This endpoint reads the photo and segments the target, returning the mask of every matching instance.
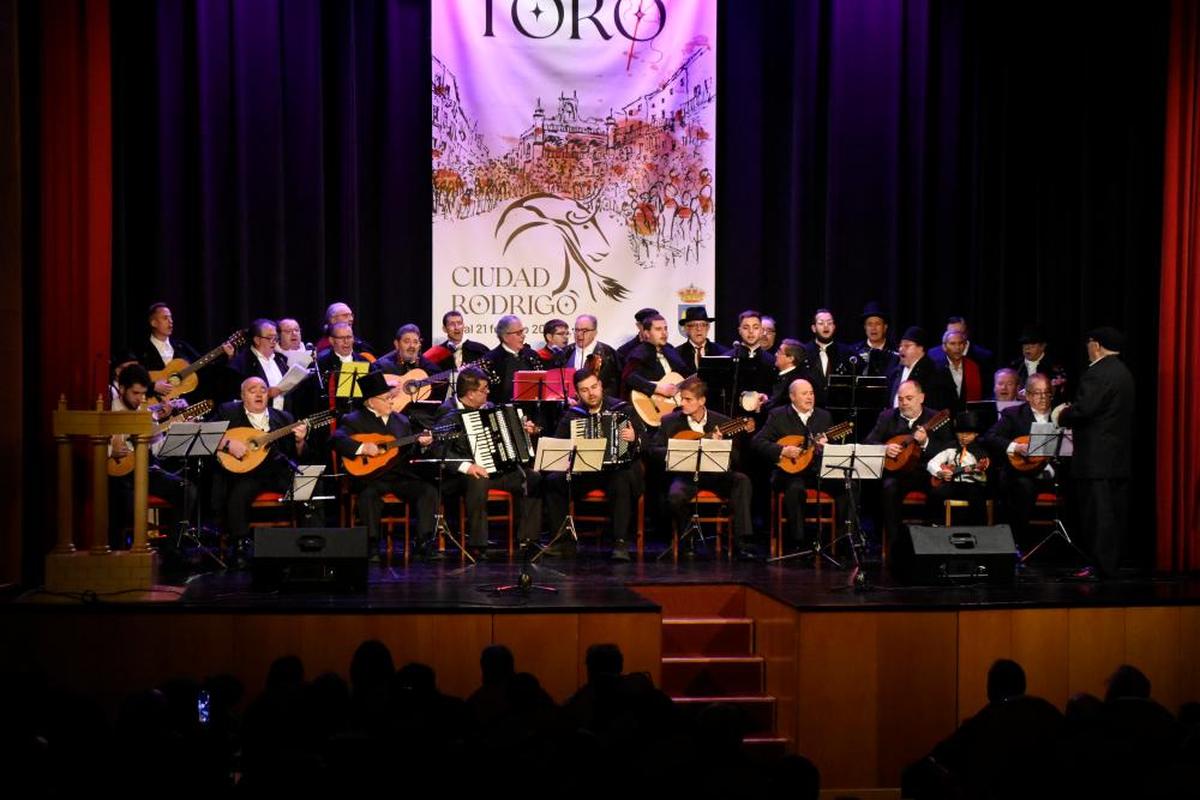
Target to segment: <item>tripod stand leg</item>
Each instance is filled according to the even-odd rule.
[[[572,514],[566,514],[555,535],[548,544],[530,559],[530,563],[535,563],[552,548],[556,545],[558,541],[568,535],[572,541],[577,544],[579,540]]]
[[[434,534],[432,538],[436,541],[439,537],[443,537],[443,541],[448,539],[460,553],[464,557],[472,564],[476,564],[476,560],[462,542],[452,534],[446,521],[444,514],[438,512],[435,516]]]

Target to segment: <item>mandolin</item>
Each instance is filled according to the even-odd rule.
[[[301,425],[307,425],[310,431],[331,424],[335,416],[333,410],[325,410],[265,434],[254,427],[229,428],[225,433],[225,439],[234,439],[244,442],[248,448],[246,454],[240,459],[222,449],[216,454],[220,463],[227,471],[238,474],[244,474],[257,468],[266,458],[273,442],[291,433]]]
[[[794,445],[801,449],[800,455],[795,458],[787,458],[781,455],[777,463],[780,470],[790,474],[796,474],[805,470],[813,459],[816,449],[813,445],[814,441],[803,434],[795,434],[782,437],[775,443],[784,446]],[[854,427],[853,420],[836,424],[817,436],[823,435],[832,441],[841,440],[850,435]]]
[[[754,419],[749,417],[732,419],[717,425],[716,430],[720,432],[724,438],[741,432],[753,432],[755,425]],[[688,427],[672,435],[672,439],[697,440],[711,436],[711,432],[706,434],[695,431]]]
[[[886,457],[884,461],[884,469],[891,472],[906,472],[919,468],[922,449],[911,433],[891,437],[886,444],[898,444],[902,448],[895,458]],[[926,424],[918,426],[924,429],[927,434],[931,434],[947,424],[951,418],[949,410],[938,411]]]
[[[1034,472],[1044,467],[1049,460],[1049,456],[1029,456],[1014,452],[1007,455],[1011,466],[1015,469],[1023,473],[1027,473]],[[1022,435],[1013,439],[1013,442],[1029,445],[1030,435]]]
[[[173,359],[160,370],[149,372],[153,382],[166,381],[174,387],[161,398],[169,400],[194,391],[198,385],[197,372],[215,360],[223,354],[225,345],[230,345],[235,348],[240,347],[245,341],[245,331],[238,330],[221,344],[190,364],[185,359],[179,358]]]
[[[176,422],[189,421],[203,416],[211,411],[213,406],[213,400],[205,400],[191,405],[177,413],[156,427],[154,435],[165,431]],[[110,455],[107,464],[107,474],[111,477],[122,477],[131,473],[134,468],[134,453],[131,449],[120,455]],[[120,440],[125,441],[125,437],[121,435]]]
[[[368,476],[380,470],[392,462],[404,447],[417,441],[425,432],[397,438],[387,434],[365,433],[354,434],[349,438],[360,443],[374,443],[382,451],[374,456],[360,455],[343,457],[342,461],[347,473],[356,477]],[[435,442],[445,441],[464,437],[466,433],[451,425],[426,431],[432,435]]]

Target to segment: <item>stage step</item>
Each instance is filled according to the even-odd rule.
[[[683,618],[664,618],[662,622],[663,645],[662,650],[664,656],[726,656],[749,655],[753,654],[753,639],[754,631],[753,620],[748,618],[702,617],[687,617]]]
[[[756,656],[679,656],[662,658],[662,688],[671,697],[717,697],[761,694],[764,689],[764,659]]]
[[[748,736],[743,739],[743,751],[754,760],[763,761],[771,761],[787,755],[790,743],[788,738],[767,736]]]
[[[677,707],[690,719],[694,719],[704,708],[715,702],[736,707],[742,711],[745,719],[746,737],[769,736],[775,731],[776,699],[769,695],[738,696],[677,697],[673,699]]]

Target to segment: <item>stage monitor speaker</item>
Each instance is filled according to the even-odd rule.
[[[1011,582],[1016,578],[1017,551],[1010,527],[1006,525],[980,526],[915,526],[908,527],[910,550],[903,555],[905,563],[900,571],[901,576],[909,582],[922,584],[973,581],[981,581],[998,583]]]
[[[365,592],[367,584],[368,542],[366,527],[349,528],[254,528],[253,586],[257,589],[288,591]]]

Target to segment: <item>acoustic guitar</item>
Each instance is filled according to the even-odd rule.
[[[884,464],[885,470],[892,472],[909,472],[919,467],[922,449],[911,433],[891,437],[885,444],[897,444],[901,446],[901,450],[895,458],[885,457]],[[927,434],[931,434],[947,424],[950,419],[950,410],[942,410],[933,416],[926,424],[918,426],[925,430]]]
[[[373,443],[380,449],[380,453],[374,456],[360,455],[342,458],[342,462],[346,472],[355,477],[363,477],[368,476],[384,468],[396,458],[402,448],[416,441],[424,433],[401,437],[395,437],[387,434],[367,433],[351,434],[352,440],[362,443]],[[452,425],[441,428],[436,428],[426,432],[432,434],[435,443],[465,437],[465,432]]]
[[[630,401],[639,417],[650,427],[660,427],[662,415],[672,411],[679,407],[680,401],[678,393],[671,397],[667,397],[657,394],[647,395],[637,390],[630,390]],[[668,372],[660,381],[677,386],[683,381],[684,377],[675,372]]]
[[[181,358],[176,358],[167,363],[162,370],[150,371],[151,382],[167,381],[174,387],[167,394],[163,395],[163,399],[172,399],[194,391],[198,385],[198,377],[196,373],[222,355],[226,344],[230,345],[236,349],[245,343],[245,331],[239,330],[218,346],[191,363]]]
[[[228,429],[225,433],[225,438],[239,440],[246,444],[248,452],[240,459],[222,449],[216,454],[222,467],[231,473],[240,474],[248,473],[263,463],[269,453],[271,444],[281,438],[290,434],[301,425],[307,425],[310,431],[331,424],[336,414],[330,410],[324,410],[268,433],[264,433],[253,427],[241,427]]]
[[[1044,467],[1049,460],[1049,456],[1029,456],[1016,452],[1008,453],[1008,459],[1011,466],[1020,472],[1025,473],[1029,473],[1034,472]],[[1030,439],[1030,435],[1024,435],[1013,438],[1013,443],[1022,443],[1028,446]]]
[[[177,422],[189,421],[203,416],[211,411],[213,406],[213,400],[205,400],[191,405],[177,413],[156,427],[153,435],[164,432],[172,425]],[[130,450],[121,455],[110,455],[107,464],[107,474],[111,477],[122,477],[131,473],[134,468],[134,452]],[[126,436],[119,437],[122,442],[127,441]]]
[[[990,465],[990,459],[985,457],[975,464],[963,466],[957,466],[948,472],[943,471],[938,474],[931,477],[931,485],[934,489],[945,483],[953,481],[956,477],[980,474],[985,474]]]
[[[724,438],[741,432],[752,432],[755,428],[755,420],[750,417],[732,419],[724,423],[718,424],[716,428]],[[711,431],[706,434],[695,431],[689,428],[674,433],[671,438],[685,440],[698,440],[711,435]]]
[[[469,367],[481,370],[488,379],[490,384],[499,382],[486,358],[482,358],[464,364],[459,368],[435,373],[431,375],[419,368],[413,369],[402,375],[384,374],[388,385],[400,389],[391,396],[391,411],[401,412],[414,401],[429,400],[434,385],[447,384],[456,378],[456,374]]]
[[[781,455],[777,463],[778,468],[784,472],[791,474],[797,474],[807,469],[815,454],[814,439],[810,439],[803,434],[792,434],[777,439],[775,443],[785,447],[792,445],[799,447],[801,451],[800,455],[795,458],[788,458]],[[831,441],[839,441],[846,438],[853,431],[854,425],[852,420],[836,424],[817,436],[824,435]]]

